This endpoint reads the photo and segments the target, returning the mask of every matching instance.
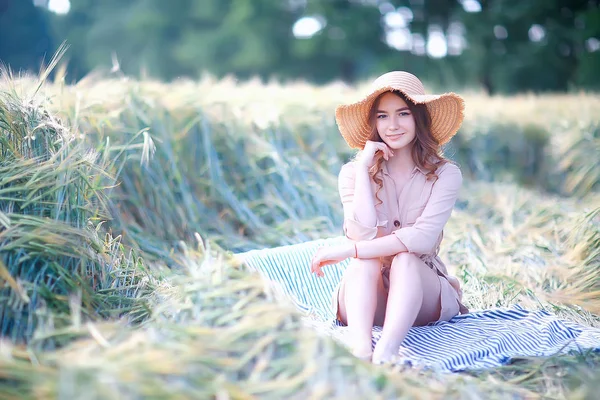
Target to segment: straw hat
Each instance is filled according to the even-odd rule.
[[[431,118],[431,133],[440,145],[447,143],[457,132],[464,118],[464,99],[455,93],[447,93],[439,95],[426,95],[422,82],[415,76],[405,71],[392,71],[381,76],[374,81],[369,92],[361,101],[347,105],[341,105],[336,108],[336,121],[343,137],[351,148],[362,149],[371,134],[371,130],[368,120],[370,110],[376,98],[381,94],[387,91],[400,91],[413,102],[419,104],[425,104]]]

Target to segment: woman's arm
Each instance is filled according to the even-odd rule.
[[[348,257],[355,257],[357,252],[358,258],[365,259],[395,255],[401,252],[410,252],[420,254],[425,254],[431,252],[451,214],[462,183],[462,175],[459,168],[452,164],[447,164],[439,174],[438,179],[433,186],[431,195],[422,213],[413,226],[401,228],[386,236],[367,241],[357,241],[355,251]]]
[[[347,177],[345,187],[341,188],[340,192],[345,191],[345,202],[343,202],[344,212],[344,216],[354,220],[360,224],[369,227],[375,227],[377,222],[374,201],[368,168],[355,161],[352,166],[353,177]],[[348,170],[343,172],[349,173]]]
[[[344,165],[341,170],[338,179],[338,188],[344,211],[344,231],[346,236],[352,240],[361,240],[374,239],[377,234],[377,218],[374,201],[374,196],[371,185],[371,178],[369,174],[369,168],[373,165],[379,157],[389,158],[393,153],[384,143],[368,141],[360,156],[356,161]],[[377,151],[382,152],[376,156]]]
[[[373,239],[377,236],[376,216],[375,207],[373,203],[372,192],[369,181],[368,170],[361,171],[361,168],[356,166],[356,161],[343,166],[340,172],[338,183],[338,188],[343,207],[344,217],[343,229],[346,237],[353,241]]]
[[[392,233],[388,235],[367,241],[358,241],[354,243],[355,248],[351,249],[352,253],[349,257],[356,257],[360,259],[367,259],[391,256],[397,255],[402,252],[407,252],[408,250],[404,244]]]
[[[433,186],[431,194],[423,212],[413,226],[401,228],[384,237],[375,238],[377,229],[373,228],[375,232],[372,237],[364,237],[355,239],[351,236],[347,235],[352,241],[336,246],[321,247],[313,257],[311,269],[316,273],[322,276],[321,267],[330,264],[334,264],[351,257],[366,259],[391,256],[404,252],[423,254],[433,251],[438,238],[451,214],[462,183],[462,174],[456,165],[450,164],[438,174],[438,179]]]
[[[340,262],[350,257],[364,259],[376,258],[394,255],[408,251],[402,242],[398,240],[393,233],[373,240],[355,241],[349,241],[340,245],[320,247],[315,254],[311,262],[311,271],[319,276],[323,276],[322,267]]]
[[[354,239],[349,236],[352,241],[336,246],[323,247],[318,250],[313,259],[311,269],[316,273],[322,276],[321,267],[339,262],[347,258],[354,257],[362,259],[367,259],[390,256],[405,252],[420,254],[425,254],[433,251],[438,238],[450,216],[462,183],[462,175],[459,169],[454,165],[450,164],[440,172],[438,178],[432,189],[432,193],[422,214],[417,220],[413,226],[401,228],[386,236],[378,238],[364,238]]]
[[[357,254],[359,259],[367,259],[395,255],[401,252],[409,252],[419,254],[426,254],[433,251],[439,237],[452,212],[455,203],[462,183],[462,175],[460,169],[453,164],[448,164],[439,172],[438,179],[433,186],[430,197],[421,216],[416,221],[413,226],[401,228],[386,236],[367,241],[356,241],[356,248],[346,249],[346,253],[354,252],[347,257],[353,257]]]

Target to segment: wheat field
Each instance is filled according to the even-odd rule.
[[[354,154],[343,143],[332,118],[335,105],[359,97],[361,85],[350,87],[339,83],[316,87],[303,82],[289,83],[204,79],[167,82],[134,79],[99,70],[74,85],[65,85],[62,66],[51,65],[56,76],[20,77],[1,71],[0,97],[0,399],[65,398],[69,399],[170,398],[250,399],[255,398],[593,398],[598,390],[600,355],[592,353],[520,360],[493,370],[447,374],[411,369],[382,368],[354,359],[342,345],[307,324],[302,314],[231,257],[239,251],[273,247],[341,234],[341,209],[335,188],[340,166]],[[442,245],[442,256],[464,285],[465,301],[471,309],[481,309],[519,304],[529,309],[545,309],[580,323],[600,328],[600,122],[600,95],[589,93],[493,97],[466,91],[467,115],[465,125],[444,153],[459,163],[466,179]]]

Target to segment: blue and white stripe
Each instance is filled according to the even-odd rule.
[[[550,356],[562,353],[589,350],[600,351],[600,329],[588,327],[563,319],[543,310],[528,311],[517,305],[511,307],[473,312],[469,314],[457,316],[447,322],[439,322],[428,326],[411,328],[400,350],[401,362],[411,365],[420,366],[446,371],[495,367],[506,363],[515,357]],[[250,268],[257,271],[271,283],[273,287],[290,297],[298,308],[319,321],[334,321],[335,317],[331,305],[331,297],[349,260],[324,268],[325,276],[320,278],[310,273],[310,260],[318,247],[341,242],[345,238],[340,237],[238,254]],[[338,332],[335,336],[343,335],[347,328],[335,322],[332,328]],[[379,339],[381,328],[373,327],[373,343]]]

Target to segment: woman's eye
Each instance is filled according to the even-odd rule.
[[[408,112],[402,112],[401,111],[400,116],[407,116],[411,114]]]
[[[387,116],[383,114],[379,115],[378,114],[377,118],[380,119],[386,118]]]

